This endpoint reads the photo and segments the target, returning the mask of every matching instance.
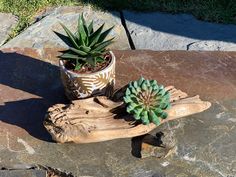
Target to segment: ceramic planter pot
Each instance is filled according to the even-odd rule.
[[[107,67],[102,70],[93,73],[87,74],[79,74],[65,68],[63,60],[59,60],[59,64],[60,68],[62,82],[64,86],[66,96],[71,100],[79,99],[88,97],[96,95],[103,95],[110,96],[113,91],[114,86],[115,82],[115,63],[116,59],[112,51],[108,52],[111,54],[112,58],[110,63]]]

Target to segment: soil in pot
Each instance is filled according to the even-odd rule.
[[[88,74],[103,70],[104,69],[109,65],[112,59],[112,57],[110,53],[106,53],[104,56],[104,62],[100,63],[97,63],[95,67],[94,67],[90,65],[85,64],[80,70],[75,70],[74,67],[75,69],[75,64],[69,61],[65,61],[65,68],[79,74]]]

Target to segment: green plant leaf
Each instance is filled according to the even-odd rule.
[[[83,13],[79,16],[78,25],[78,34],[80,34],[80,38],[81,38],[84,45],[86,44],[86,41],[87,35],[84,27],[86,26],[85,21],[83,17]]]
[[[100,63],[104,62],[104,58],[100,57],[96,57],[95,60],[96,58],[96,63]]]
[[[60,56],[59,57],[59,58],[64,59],[78,59],[84,61],[85,61],[85,59],[81,57],[80,57],[77,55],[72,54],[68,53],[65,53]]]
[[[157,125],[160,125],[160,120],[157,115],[156,115],[154,111],[151,110],[149,114],[149,116],[152,122]]]
[[[142,90],[146,91],[148,87],[147,86],[146,82],[144,81],[141,86]]]
[[[159,91],[158,94],[160,96],[164,96],[165,92],[165,90],[163,89]]]
[[[131,98],[129,97],[125,97],[123,98],[125,103],[129,103],[132,102]]]
[[[133,84],[134,88],[138,88],[138,85],[137,81],[134,81]]]
[[[157,107],[154,111],[156,115],[161,114],[163,112],[162,109],[158,108]]]
[[[104,49],[112,43],[114,42],[112,40],[115,38],[112,38],[99,44],[95,46],[94,50],[96,51],[100,51]]]
[[[68,36],[74,47],[75,46],[77,48],[79,48],[78,44],[76,42],[76,38],[72,33],[66,26],[61,23],[60,23],[62,27]]]
[[[126,110],[127,110],[128,113],[132,113],[134,109],[135,108],[131,105],[129,105]]]
[[[141,113],[143,113],[141,116],[142,123],[145,125],[149,124],[150,122],[148,118],[148,113],[149,112],[145,111]]]
[[[141,108],[135,109],[134,112],[134,116],[137,120],[141,118],[142,117],[140,117],[143,110],[142,106]]]
[[[91,51],[91,48],[86,46],[81,45],[79,48],[79,50],[81,50],[87,53]]]
[[[166,119],[168,116],[169,115],[165,112],[164,111],[161,115],[162,120],[163,119]]]
[[[55,31],[53,31],[66,45],[70,47],[74,47],[73,46],[69,37]]]
[[[131,94],[131,92],[129,88],[127,88],[125,94],[126,96],[127,94],[127,96]]]
[[[81,50],[76,49],[71,47],[71,48],[68,49],[70,50],[76,53],[76,54],[80,55],[84,57],[88,55],[87,53]]]
[[[80,64],[78,60],[76,60],[76,63],[75,70],[80,70],[82,66],[81,62]]]
[[[104,26],[104,24],[102,24],[96,31],[89,36],[89,44],[90,42],[89,46],[91,47],[98,42],[98,40],[101,34],[101,32]]]
[[[142,85],[142,84],[144,80],[143,76],[142,78],[141,76],[139,80],[138,79],[138,84],[139,86]]]
[[[93,57],[88,57],[87,59],[86,57],[86,62],[92,66],[95,67],[96,63],[95,58]]]
[[[88,27],[88,30],[90,36],[94,31],[93,30],[93,20],[92,20]]]
[[[108,35],[114,27],[113,25],[112,27],[108,29],[102,33],[101,34],[98,40],[98,44],[99,43],[103,42]]]

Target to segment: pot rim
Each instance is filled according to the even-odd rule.
[[[70,73],[71,74],[81,76],[81,75],[86,76],[90,76],[95,74],[99,74],[102,73],[107,70],[113,65],[115,64],[115,58],[116,60],[114,53],[111,51],[108,52],[112,55],[110,56],[112,56],[111,61],[108,66],[101,70],[91,73],[88,74],[84,73],[79,73],[81,74],[72,71],[65,68],[63,60],[59,60],[59,64],[60,68],[66,72]]]

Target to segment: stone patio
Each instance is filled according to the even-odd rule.
[[[99,143],[85,144],[57,144],[52,141],[42,124],[47,108],[56,103],[65,103],[69,101],[65,98],[59,76],[56,57],[58,49],[44,48],[40,51],[29,48],[6,48],[0,52],[0,133],[0,167],[8,168],[18,164],[39,164],[70,172],[75,176],[105,176],[157,177],[164,176],[169,177],[180,176],[232,177],[236,175],[236,161],[235,157],[236,151],[236,68],[236,52],[198,52],[172,51],[158,52],[146,50],[128,51],[113,51],[117,57],[116,77],[117,77],[116,87],[120,87],[131,80],[138,79],[141,75],[149,79],[155,79],[165,85],[173,85],[186,92],[191,96],[199,94],[201,98],[212,102],[212,107],[205,112],[164,124],[156,129],[153,134],[160,131],[164,133],[171,133],[177,143],[176,150],[169,157],[159,159],[154,157],[142,159],[133,156],[131,152],[136,148],[130,138]]]
[[[0,35],[0,44],[1,48],[18,47],[27,47],[36,49],[40,51],[47,47],[51,48],[56,47],[65,47],[65,44],[52,32],[55,31],[62,33],[64,32],[59,23],[59,21],[63,23],[73,31],[75,31],[79,14],[83,12],[86,19],[90,20],[94,19],[95,26],[106,23],[106,28],[115,25],[114,31],[110,34],[110,38],[115,36],[115,43],[110,47],[113,49],[117,49],[121,50],[133,48],[140,49],[146,49],[162,51],[163,50],[178,50],[211,51],[236,51],[236,25],[230,25],[211,23],[198,20],[191,15],[183,14],[169,14],[157,12],[147,13],[138,13],[130,11],[123,11],[122,13],[114,11],[107,11],[105,12],[96,10],[89,6],[64,6],[62,7],[54,7],[46,9],[41,13],[36,15],[31,25],[27,28],[23,30],[20,34],[3,45],[11,30],[17,23],[16,17],[9,14],[0,14],[0,26],[3,31]]]
[[[8,38],[11,31],[16,25],[18,21],[18,18],[15,16],[9,13],[0,13],[0,23],[1,21],[0,26],[0,46],[4,44],[4,43]]]

